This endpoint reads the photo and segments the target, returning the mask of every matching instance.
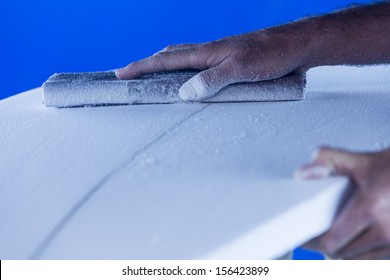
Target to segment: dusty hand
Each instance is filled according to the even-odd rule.
[[[297,173],[300,178],[316,178],[331,173],[347,175],[351,179],[355,187],[354,193],[336,218],[330,230],[307,243],[305,247],[321,251],[333,258],[342,259],[379,259],[390,258],[390,149],[375,153],[354,153],[322,147],[313,162],[301,168]]]
[[[292,24],[263,30],[238,36],[230,37],[203,44],[189,44],[169,46],[152,56],[130,64],[124,68],[117,70],[116,75],[121,79],[132,79],[148,73],[185,69],[195,69],[204,70],[192,78],[183,85],[179,92],[181,99],[189,101],[198,101],[206,99],[212,96],[225,86],[233,83],[259,81],[272,79],[281,77],[293,71],[303,71],[303,63],[307,42],[305,32],[301,33]]]

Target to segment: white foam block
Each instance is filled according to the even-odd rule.
[[[42,89],[35,89],[0,101],[0,259],[40,258],[47,259],[141,259],[274,258],[311,238],[328,227],[343,189],[342,180],[295,182],[291,177],[294,170],[309,160],[312,149],[320,145],[328,145],[360,151],[373,151],[390,146],[390,109],[389,88],[390,66],[371,67],[325,67],[309,70],[306,101],[302,102],[259,102],[204,104],[200,103],[157,105],[95,107],[81,109],[73,108],[61,110],[41,106]]]
[[[69,73],[55,74],[48,79],[43,85],[43,98],[44,104],[48,107],[68,107],[102,105],[131,104],[146,104],[177,103],[184,102],[179,96],[179,88],[198,71],[181,71],[177,72],[158,73],[145,75],[140,78],[131,80],[121,80],[116,77],[114,72]],[[292,74],[282,78],[263,82],[243,83],[239,83],[225,87],[217,94],[204,102],[235,102],[300,100],[304,98],[305,76],[300,74]]]

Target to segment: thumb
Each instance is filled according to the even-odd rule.
[[[196,75],[183,84],[179,91],[179,97],[185,101],[202,101],[207,99],[213,96],[220,90],[224,87],[230,84],[235,83],[240,81],[235,80],[231,72],[231,68],[226,64],[223,63],[221,64],[201,72]]]

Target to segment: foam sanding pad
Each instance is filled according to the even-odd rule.
[[[54,74],[43,84],[43,103],[48,107],[67,107],[136,104],[151,104],[180,103],[184,102],[179,96],[179,88],[189,79],[199,72],[190,70],[188,71],[181,71],[147,74],[137,79],[129,80],[122,80],[118,79],[113,71],[105,72],[68,73]],[[221,90],[214,96],[202,102],[243,102],[266,101],[285,101],[300,100],[304,99],[305,89],[305,74],[290,74],[286,76],[278,79],[260,82],[238,83],[227,86]]]

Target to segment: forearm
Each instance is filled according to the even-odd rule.
[[[298,29],[301,27],[302,32],[309,32],[311,37],[308,41],[306,55],[303,61],[304,68],[309,68],[322,65],[361,65],[390,63],[390,2],[384,2],[384,3],[367,6],[356,7],[320,17],[311,18],[295,23]]]

